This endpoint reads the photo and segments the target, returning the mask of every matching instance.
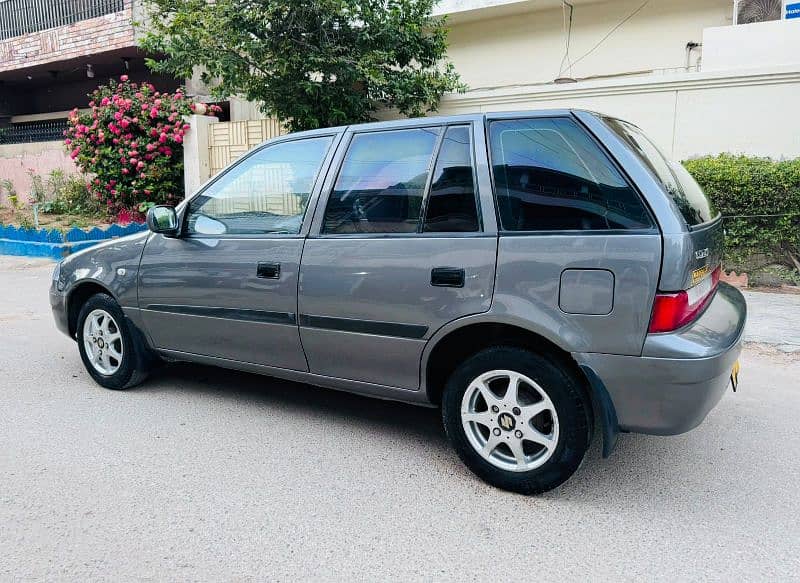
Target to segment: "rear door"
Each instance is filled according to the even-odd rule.
[[[472,140],[477,131],[473,119],[446,125],[433,125],[424,121],[381,130],[349,131],[343,138],[336,172],[330,172],[302,258],[298,304],[300,332],[311,373],[409,389],[418,389],[420,357],[428,338],[446,323],[463,316],[487,311],[491,305],[497,241],[492,206],[481,213],[480,194],[488,196],[485,145],[476,150]],[[476,166],[482,166],[484,179],[479,181]],[[477,126],[479,140],[483,140],[482,127]]]

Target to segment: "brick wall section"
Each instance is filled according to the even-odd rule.
[[[122,11],[82,21],[69,25],[37,32],[0,41],[0,72],[23,68],[90,55],[122,48],[135,46],[135,42],[132,11],[132,0],[126,0]]]

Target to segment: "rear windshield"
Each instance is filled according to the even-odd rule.
[[[604,118],[605,122],[625,141],[657,178],[671,197],[689,226],[695,226],[709,221],[717,217],[718,213],[699,185],[681,164],[669,161],[643,132],[635,126],[626,122],[612,118]]]

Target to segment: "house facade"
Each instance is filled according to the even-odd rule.
[[[627,119],[641,126],[675,159],[726,152],[777,157],[800,157],[800,123],[796,109],[800,98],[800,0],[449,0],[440,0],[434,12],[446,16],[450,33],[449,55],[470,89],[465,93],[445,96],[439,110],[444,113],[574,107],[592,109]],[[10,179],[24,196],[29,184],[28,169],[44,174],[55,168],[75,170],[60,141],[69,109],[88,105],[87,93],[110,77],[126,74],[134,81],[149,80],[165,91],[186,84],[191,95],[208,92],[195,80],[153,75],[148,71],[136,37],[147,20],[140,0],[0,0],[0,179]],[[231,98],[223,119],[244,120],[263,117],[254,104]],[[193,146],[199,154],[187,154],[187,167],[210,168],[204,135]],[[201,180],[210,170],[196,172]]]
[[[30,168],[43,175],[58,167],[72,173],[76,168],[63,150],[62,135],[70,109],[89,106],[87,94],[110,78],[126,74],[134,81],[152,81],[160,90],[174,90],[184,81],[150,73],[145,64],[145,55],[137,47],[139,30],[134,23],[144,21],[141,4],[134,0],[0,0],[0,178],[11,180],[21,195],[27,194]]]
[[[449,19],[449,56],[470,88],[465,94],[447,96],[440,107],[443,113],[540,108],[579,107],[600,111],[636,122],[676,159],[728,151],[775,157],[800,157],[800,117],[796,111],[800,98],[800,3],[789,0],[545,0],[442,0],[435,10]]]

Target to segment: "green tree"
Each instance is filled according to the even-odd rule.
[[[430,16],[435,0],[214,0],[147,0],[152,15],[142,47],[165,58],[148,62],[154,70],[188,78],[199,65],[203,71],[203,79],[220,99],[234,94],[262,104],[263,111],[280,119],[293,131],[369,121],[380,108],[395,108],[405,116],[420,116],[435,110],[443,93],[464,89],[452,64],[446,60],[446,29],[442,18]]]

